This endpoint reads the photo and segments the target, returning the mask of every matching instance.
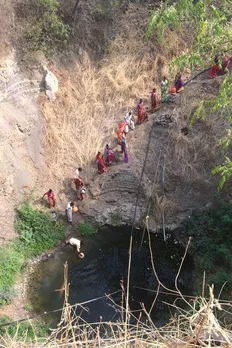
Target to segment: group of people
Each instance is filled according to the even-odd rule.
[[[83,200],[85,196],[86,192],[86,188],[83,186],[85,185],[83,180],[81,179],[80,174],[82,172],[82,168],[80,167],[75,170],[75,173],[73,181],[75,185],[77,197],[77,200]],[[47,196],[48,204],[49,209],[56,206],[56,202],[55,195],[52,189],[49,189],[48,191],[44,193],[44,194],[42,198],[43,200],[45,196]],[[66,211],[67,219],[69,223],[72,223],[72,213],[78,211],[78,209],[73,201],[71,201],[67,204]]]
[[[127,135],[130,130],[133,131],[135,128],[135,123],[132,111],[128,111],[124,116],[124,120],[119,123],[116,132],[118,142],[121,146],[121,153],[123,154],[124,162],[128,163],[129,160],[127,142]],[[151,112],[155,112],[157,110],[161,107],[161,103],[167,101],[168,97],[168,82],[167,77],[163,77],[161,84],[161,96],[156,88],[153,88],[151,92]],[[96,156],[96,162],[99,175],[107,171],[106,167],[112,164],[115,159],[115,155],[112,149],[107,144],[105,148],[104,153],[98,152]],[[145,105],[143,99],[140,99],[137,105],[137,117],[136,124],[138,125],[148,120],[148,109]],[[182,79],[182,76],[179,72],[176,77],[173,86],[169,92],[174,95],[183,91],[184,89],[184,83]]]
[[[80,173],[82,170],[81,166],[75,170],[75,176],[73,180],[74,183],[76,188],[77,198],[79,200],[83,200],[84,198],[84,194],[86,193],[86,189],[84,187],[84,182],[80,177]],[[76,238],[73,237],[66,240],[66,244],[71,244],[69,245],[73,246],[76,251],[79,258],[84,258],[84,254],[80,249],[83,242]],[[69,201],[66,207],[66,214],[68,223],[72,224],[73,218],[73,213],[78,211],[78,209],[75,205],[74,201]],[[47,190],[44,194],[42,198],[43,200],[46,195],[47,197],[48,203],[48,207],[51,208],[55,208],[56,204],[55,194],[54,193],[52,189]]]
[[[129,131],[135,129],[135,123],[132,111],[128,111],[125,115],[123,121],[119,123],[116,131],[118,142],[121,146],[121,152],[124,156],[124,160],[127,164],[129,160],[128,155],[127,142],[126,137]],[[161,96],[155,87],[151,92],[151,112],[158,110],[163,102],[167,101],[168,97],[168,81],[166,77],[164,77],[161,82]],[[223,75],[228,72],[229,65],[231,61],[224,53],[216,54],[213,65],[210,70],[209,77],[214,78],[217,76]],[[112,164],[115,159],[115,154],[107,143],[103,153],[97,152],[96,161],[99,175],[106,171],[106,167]],[[76,169],[73,181],[75,185],[78,200],[83,200],[86,192],[84,181],[81,179],[80,174],[82,172],[82,168],[80,167]],[[148,120],[147,108],[144,104],[143,99],[140,99],[137,105],[137,120],[136,124],[140,124]],[[184,89],[184,83],[182,79],[182,74],[178,73],[170,90],[170,94],[174,95],[183,91]],[[80,251],[82,243],[79,239],[71,237],[65,243],[71,245],[76,249],[78,257],[83,258],[85,254]],[[69,223],[72,223],[72,213],[78,211],[78,209],[73,201],[72,201],[67,204],[66,211],[67,219]],[[56,206],[56,202],[55,195],[52,189],[50,189],[44,193],[43,198],[47,195],[48,205],[49,208]]]

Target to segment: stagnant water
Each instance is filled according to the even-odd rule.
[[[40,262],[32,278],[29,291],[29,297],[35,311],[39,313],[46,311],[50,311],[63,307],[63,295],[56,291],[63,285],[63,266],[66,260],[69,266],[70,295],[69,300],[70,304],[80,303],[109,294],[121,289],[120,282],[123,278],[126,285],[128,262],[128,250],[130,238],[130,229],[125,227],[119,228],[104,228],[96,235],[84,239],[83,250],[85,254],[85,259],[78,259],[72,247],[64,245],[61,249],[46,261]],[[135,230],[133,238],[133,244],[131,276],[130,308],[135,311],[141,308],[141,303],[145,303],[145,308],[149,309],[156,294],[139,288],[156,290],[157,284],[152,268],[147,234],[141,246],[142,230]],[[174,281],[185,249],[171,236],[165,243],[161,234],[151,234],[151,241],[154,263],[161,282],[169,288],[174,289]],[[121,315],[112,306],[110,300],[105,298],[89,303],[84,306],[88,311],[82,311],[82,317],[89,322],[97,322],[100,316],[105,320],[116,320]],[[193,276],[194,264],[191,256],[187,255],[181,271],[178,283],[183,294],[190,295],[193,290]],[[173,303],[175,299],[173,296],[161,294],[151,314],[156,323],[166,321],[170,308],[162,302]],[[121,304],[121,290],[112,297],[115,302]],[[51,315],[55,325],[60,317],[60,311]]]

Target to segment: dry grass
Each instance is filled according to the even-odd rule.
[[[219,311],[222,315],[227,315],[232,308],[230,302],[224,302],[214,298],[213,291],[213,287],[209,289],[209,298],[200,297],[194,298],[185,298],[180,292],[177,285],[177,280],[182,266],[182,262],[180,268],[175,280],[176,290],[167,289],[159,280],[153,263],[152,266],[159,285],[155,293],[153,306],[158,297],[160,286],[165,290],[174,294],[180,299],[185,302],[185,309],[179,307],[174,303],[169,305],[174,308],[175,314],[166,325],[159,328],[156,327],[151,319],[149,311],[142,304],[140,315],[135,317],[133,313],[129,311],[129,323],[124,322],[125,314],[125,310],[122,306],[118,305],[112,300],[112,306],[115,306],[115,310],[121,313],[121,320],[113,322],[104,322],[101,320],[96,323],[87,323],[80,317],[76,315],[76,308],[85,310],[84,304],[78,304],[70,306],[68,302],[68,281],[67,276],[68,272],[67,263],[65,266],[65,297],[64,306],[59,325],[52,332],[48,339],[36,339],[30,342],[26,341],[26,337],[19,340],[17,336],[17,331],[13,339],[9,336],[1,337],[2,347],[42,347],[46,346],[50,348],[61,347],[83,347],[87,348],[100,347],[128,347],[181,348],[214,347],[218,346],[226,348],[231,347],[232,341],[232,332],[216,318]],[[122,298],[126,292],[122,289]],[[184,261],[187,251],[187,247],[183,259]],[[30,321],[31,326],[33,327],[32,321]]]
[[[61,71],[65,77],[60,79],[60,91],[55,104],[45,101],[41,107],[46,121],[46,137],[45,141],[46,157],[49,158],[48,167],[52,168],[52,173],[60,179],[67,177],[67,173],[71,174],[77,165],[90,165],[95,157],[97,151],[102,151],[105,143],[114,143],[115,136],[114,131],[117,125],[121,121],[125,111],[129,109],[134,109],[138,98],[143,97],[147,98],[151,89],[157,84],[158,88],[163,74],[168,75],[168,58],[174,54],[172,44],[168,50],[168,45],[164,45],[164,55],[161,49],[156,47],[151,43],[144,42],[143,38],[146,26],[138,27],[138,18],[141,14],[136,12],[137,17],[130,20],[125,19],[126,23],[122,25],[122,33],[109,45],[108,53],[98,66],[90,59],[86,53],[82,54],[81,62],[76,64],[69,72]],[[179,50],[177,44],[174,49]],[[170,37],[166,37],[168,43]]]
[[[190,115],[188,120],[182,120],[179,117],[179,125],[170,129],[169,132],[169,137],[168,170],[173,174],[184,179],[185,181],[198,180],[209,180],[209,169],[211,170],[215,165],[215,160],[221,156],[221,152],[218,140],[225,134],[227,127],[217,115],[210,115],[206,120],[199,123],[197,122],[191,129],[189,126],[189,133],[187,136],[182,134],[180,130],[180,125],[188,126],[191,119]],[[181,104],[181,111],[188,115],[188,111],[185,109],[185,105]]]

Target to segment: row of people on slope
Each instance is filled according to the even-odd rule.
[[[140,124],[144,122],[144,121],[148,121],[148,112],[147,114],[148,107],[144,103],[143,99],[140,99],[137,105],[137,120],[135,123],[133,116],[132,111],[127,112],[124,118],[124,121],[121,121],[118,125],[116,132],[119,144],[123,141],[123,136],[124,138],[128,134],[129,130],[135,130],[135,124]],[[161,107],[161,103],[167,101],[169,92],[168,89],[169,85],[168,81],[165,76],[161,82],[161,96],[155,87],[151,92],[151,113],[157,110]],[[174,95],[183,91],[184,89],[184,84],[181,73],[177,74],[177,75],[172,87],[170,90],[170,94]]]
[[[121,146],[121,153],[123,154],[124,162],[127,163],[129,162],[128,150],[126,137],[129,131],[135,129],[135,123],[132,111],[128,111],[125,115],[123,121],[119,123],[116,132],[118,142]],[[161,82],[161,97],[156,88],[153,88],[151,95],[151,111],[154,111],[160,108],[161,102],[165,102],[167,100],[168,90],[168,81],[165,76]],[[115,159],[115,155],[112,149],[107,144],[105,148],[104,153],[98,152],[96,156],[96,162],[99,174],[106,172],[106,166],[112,164]],[[136,124],[140,124],[144,122],[144,121],[148,121],[148,117],[147,108],[144,103],[142,98],[137,105],[137,120]],[[174,84],[176,86],[171,88],[170,94],[175,94],[180,92],[184,90],[184,85],[181,74],[177,74]]]

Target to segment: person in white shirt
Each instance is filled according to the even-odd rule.
[[[66,244],[69,244],[75,248],[79,257],[80,254],[80,258],[81,257],[83,253],[81,253],[81,249],[80,251],[82,244],[83,246],[83,242],[80,240],[76,238],[72,237],[70,239],[66,240]]]
[[[75,172],[75,179],[78,179],[80,177],[80,173],[82,170],[82,168],[80,167],[76,169]]]
[[[128,111],[130,112],[127,112],[124,118],[125,121],[132,131],[133,129],[134,131],[135,126],[134,121],[132,119],[132,111]]]
[[[72,223],[72,209],[74,206],[74,202],[72,201],[68,203],[66,209],[66,213],[68,222],[71,223]]]

